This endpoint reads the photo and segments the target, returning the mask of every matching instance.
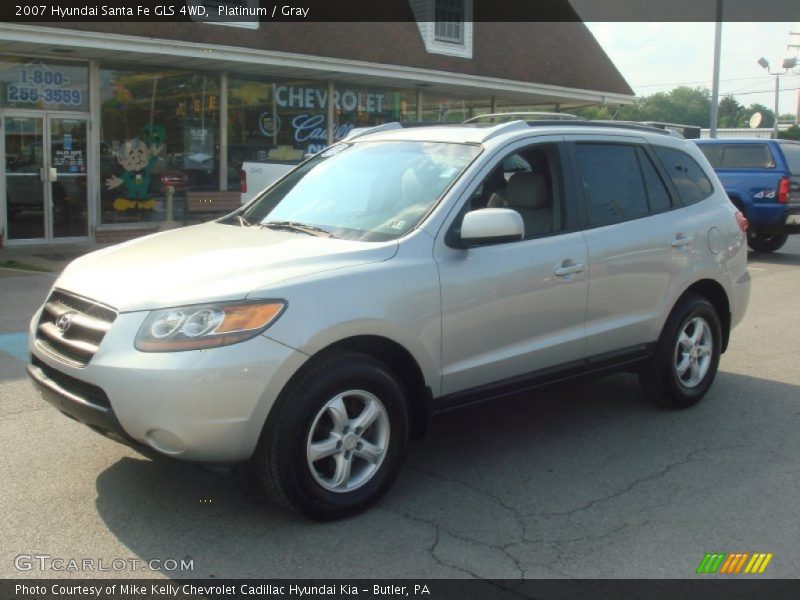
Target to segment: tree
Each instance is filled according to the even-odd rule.
[[[740,114],[744,109],[734,97],[730,95],[723,98],[719,103],[718,108],[718,125],[722,128],[730,128],[737,127],[739,122]]]
[[[779,132],[778,137],[784,139],[796,140],[800,141],[800,127],[797,125],[792,125],[787,131]]]

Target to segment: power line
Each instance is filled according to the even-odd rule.
[[[701,81],[682,82],[655,84],[633,85],[631,86],[635,88],[657,87],[676,86],[682,86],[700,83],[709,83],[709,80],[699,80]],[[731,81],[739,81],[770,78],[768,75],[762,75],[760,76],[740,78],[721,79],[720,81],[730,82]]]
[[[754,94],[774,92],[774,87],[773,89],[754,91],[750,91],[733,94],[734,95],[749,95]],[[788,88],[781,88],[780,91],[782,92],[787,91],[791,91],[800,89],[800,87],[792,87]]]

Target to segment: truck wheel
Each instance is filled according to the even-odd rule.
[[[681,299],[668,318],[658,342],[654,359],[640,371],[640,380],[647,396],[657,403],[668,408],[681,409],[690,407],[698,403],[712,384],[718,368],[721,348],[721,328],[716,309],[705,297],[695,294],[690,294]]]
[[[374,504],[393,484],[403,464],[408,438],[408,415],[403,386],[383,363],[369,356],[354,352],[343,352],[315,360],[289,384],[273,408],[254,457],[255,471],[262,486],[274,499],[314,520],[329,521],[357,514]]]
[[[748,245],[753,251],[763,253],[768,253],[776,251],[782,247],[786,242],[788,238],[788,235],[774,235],[754,233],[748,236]]]

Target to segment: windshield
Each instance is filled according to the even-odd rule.
[[[400,237],[416,226],[460,174],[480,152],[480,146],[466,144],[410,141],[340,143],[306,162],[280,182],[225,222],[236,225],[272,227],[310,234],[323,233],[331,237],[367,241],[384,241]]]

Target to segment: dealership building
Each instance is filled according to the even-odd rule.
[[[631,103],[634,93],[583,23],[487,23],[470,21],[470,0],[412,0],[414,21],[387,23],[124,23],[90,22],[41,25],[0,24],[0,196],[0,228],[4,245],[120,241],[208,216],[237,204],[240,192],[240,171],[243,161],[294,162],[347,135],[352,129],[394,121],[460,121],[483,113],[513,110],[565,111],[578,106]]]

